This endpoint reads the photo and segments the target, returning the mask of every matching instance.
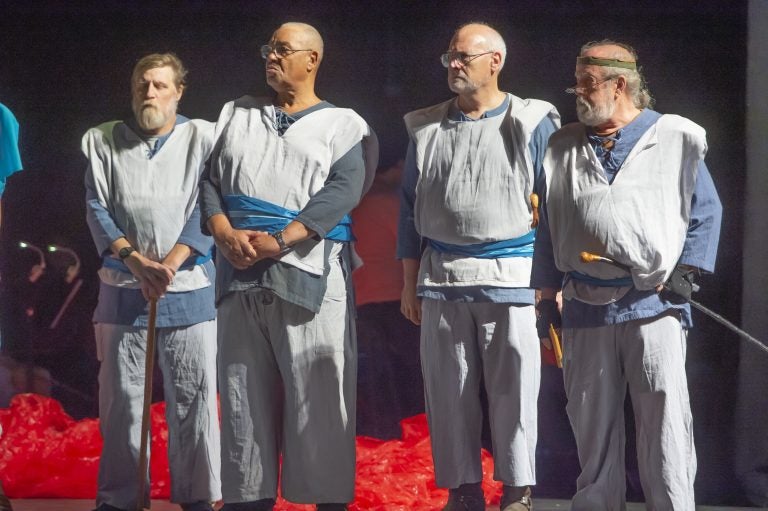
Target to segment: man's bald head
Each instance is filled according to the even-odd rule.
[[[294,34],[295,42],[302,44],[301,48],[311,49],[317,52],[318,56],[318,63],[323,59],[324,45],[322,37],[316,28],[308,24],[299,22],[288,22],[281,25],[275,32],[276,35],[278,31],[285,29]]]
[[[323,55],[323,41],[318,31],[310,25],[297,22],[289,22],[281,25],[274,32],[266,48],[269,52],[261,54],[266,61],[266,75],[267,83],[278,93],[289,93],[294,94],[299,90],[308,90],[314,97],[314,86],[317,74]]]
[[[497,31],[487,24],[480,22],[471,22],[461,26],[455,31],[451,41],[452,48],[455,41],[459,39],[471,40],[475,44],[477,48],[483,51],[498,51],[501,55],[501,65],[499,69],[503,67],[506,57],[507,52],[505,43],[501,35]]]
[[[636,50],[628,44],[606,39],[601,41],[594,41],[584,44],[581,48],[579,57],[590,57],[617,61],[614,66],[609,63],[603,63],[599,65],[577,62],[577,72],[581,69],[594,69],[596,75],[600,75],[604,79],[608,79],[623,76],[626,80],[628,94],[634,106],[641,109],[653,106],[653,99],[637,64],[638,58]]]

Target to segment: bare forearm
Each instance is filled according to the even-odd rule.
[[[223,213],[219,213],[212,216],[207,220],[206,224],[212,236],[217,240],[229,233],[233,228],[227,216]]]
[[[403,271],[404,285],[409,286],[416,286],[418,278],[419,267],[420,261],[417,259],[407,258],[402,259]]]
[[[192,250],[188,245],[177,243],[166,256],[163,260],[163,264],[171,268],[174,272],[178,270],[183,263],[192,255]]]
[[[306,240],[314,237],[317,233],[302,223],[294,220],[289,223],[283,230],[283,239],[287,246],[289,247]]]

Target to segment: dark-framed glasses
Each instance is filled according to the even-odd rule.
[[[496,51],[494,50],[484,52],[475,54],[468,54],[461,52],[446,52],[440,56],[440,60],[443,67],[448,68],[454,62],[458,62],[462,67],[466,66],[478,57],[485,55],[494,53]]]
[[[297,52],[304,51],[314,51],[311,49],[292,49],[284,45],[280,44],[273,46],[266,44],[261,46],[260,51],[261,57],[266,60],[273,51],[278,58],[284,58],[293,54]]]

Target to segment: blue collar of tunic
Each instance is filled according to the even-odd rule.
[[[154,146],[147,151],[147,156],[150,160],[156,155],[175,130],[175,127],[189,121],[189,119],[182,115],[176,113],[176,117],[174,127],[169,133],[156,138]],[[153,137],[147,135],[143,132],[134,118],[131,118],[124,122],[131,130],[135,132],[138,137],[145,141]]]
[[[301,118],[315,111],[325,108],[334,107],[334,105],[327,101],[323,100],[317,104],[307,108],[301,111],[290,114],[288,114],[279,107],[275,106],[275,128],[278,132],[278,134],[282,136],[291,125]]]
[[[449,120],[459,122],[472,122],[504,114],[508,110],[510,102],[509,95],[505,94],[505,98],[500,105],[483,113],[480,117],[476,119],[466,116],[462,110],[458,107],[458,99],[452,102],[449,108],[447,115]]]
[[[587,135],[589,142],[602,164],[609,182],[612,182],[627,157],[643,134],[658,121],[662,114],[647,108],[628,124],[609,137],[603,137],[596,135],[592,127],[587,127]],[[605,150],[602,144],[607,140],[613,140],[615,145],[609,150]]]

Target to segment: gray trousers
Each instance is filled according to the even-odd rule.
[[[187,327],[156,329],[157,360],[163,375],[168,431],[168,453],[171,481],[171,501],[177,503],[192,503],[200,501],[215,501],[220,499],[220,445],[216,391],[216,321],[212,320]],[[97,323],[95,327],[98,357],[101,363],[99,375],[99,412],[101,433],[104,440],[98,475],[97,507],[103,503],[125,510],[135,509],[138,489],[137,478],[143,403],[147,329],[120,325]],[[144,506],[149,507],[149,484],[147,484]]]
[[[353,500],[355,468],[355,405],[356,355],[354,327],[343,283],[332,269],[325,298],[318,315],[283,300],[265,289],[231,293],[219,304],[219,369],[222,415],[222,476],[224,501],[228,503],[245,502],[276,497],[279,474],[282,495],[288,500],[297,503],[343,503]],[[282,453],[282,471],[278,473]]]
[[[484,381],[489,404],[489,416],[495,465],[494,478],[512,486],[535,485],[535,453],[537,438],[537,403],[540,379],[540,353],[533,306],[518,306],[490,303],[463,303],[424,299],[422,303],[421,355],[426,397],[426,407],[430,430],[437,486],[454,488],[466,483],[482,481],[481,455],[481,431],[483,418],[479,396],[481,377]]]
[[[638,463],[647,509],[651,511],[694,511],[693,485],[697,466],[685,369],[686,338],[677,315],[665,314],[657,317],[596,328],[564,329],[563,336],[565,386],[568,399],[567,411],[574,432],[582,471],[577,481],[577,492],[573,498],[572,510],[617,511],[626,509],[624,401],[627,385],[631,395],[636,423]]]

